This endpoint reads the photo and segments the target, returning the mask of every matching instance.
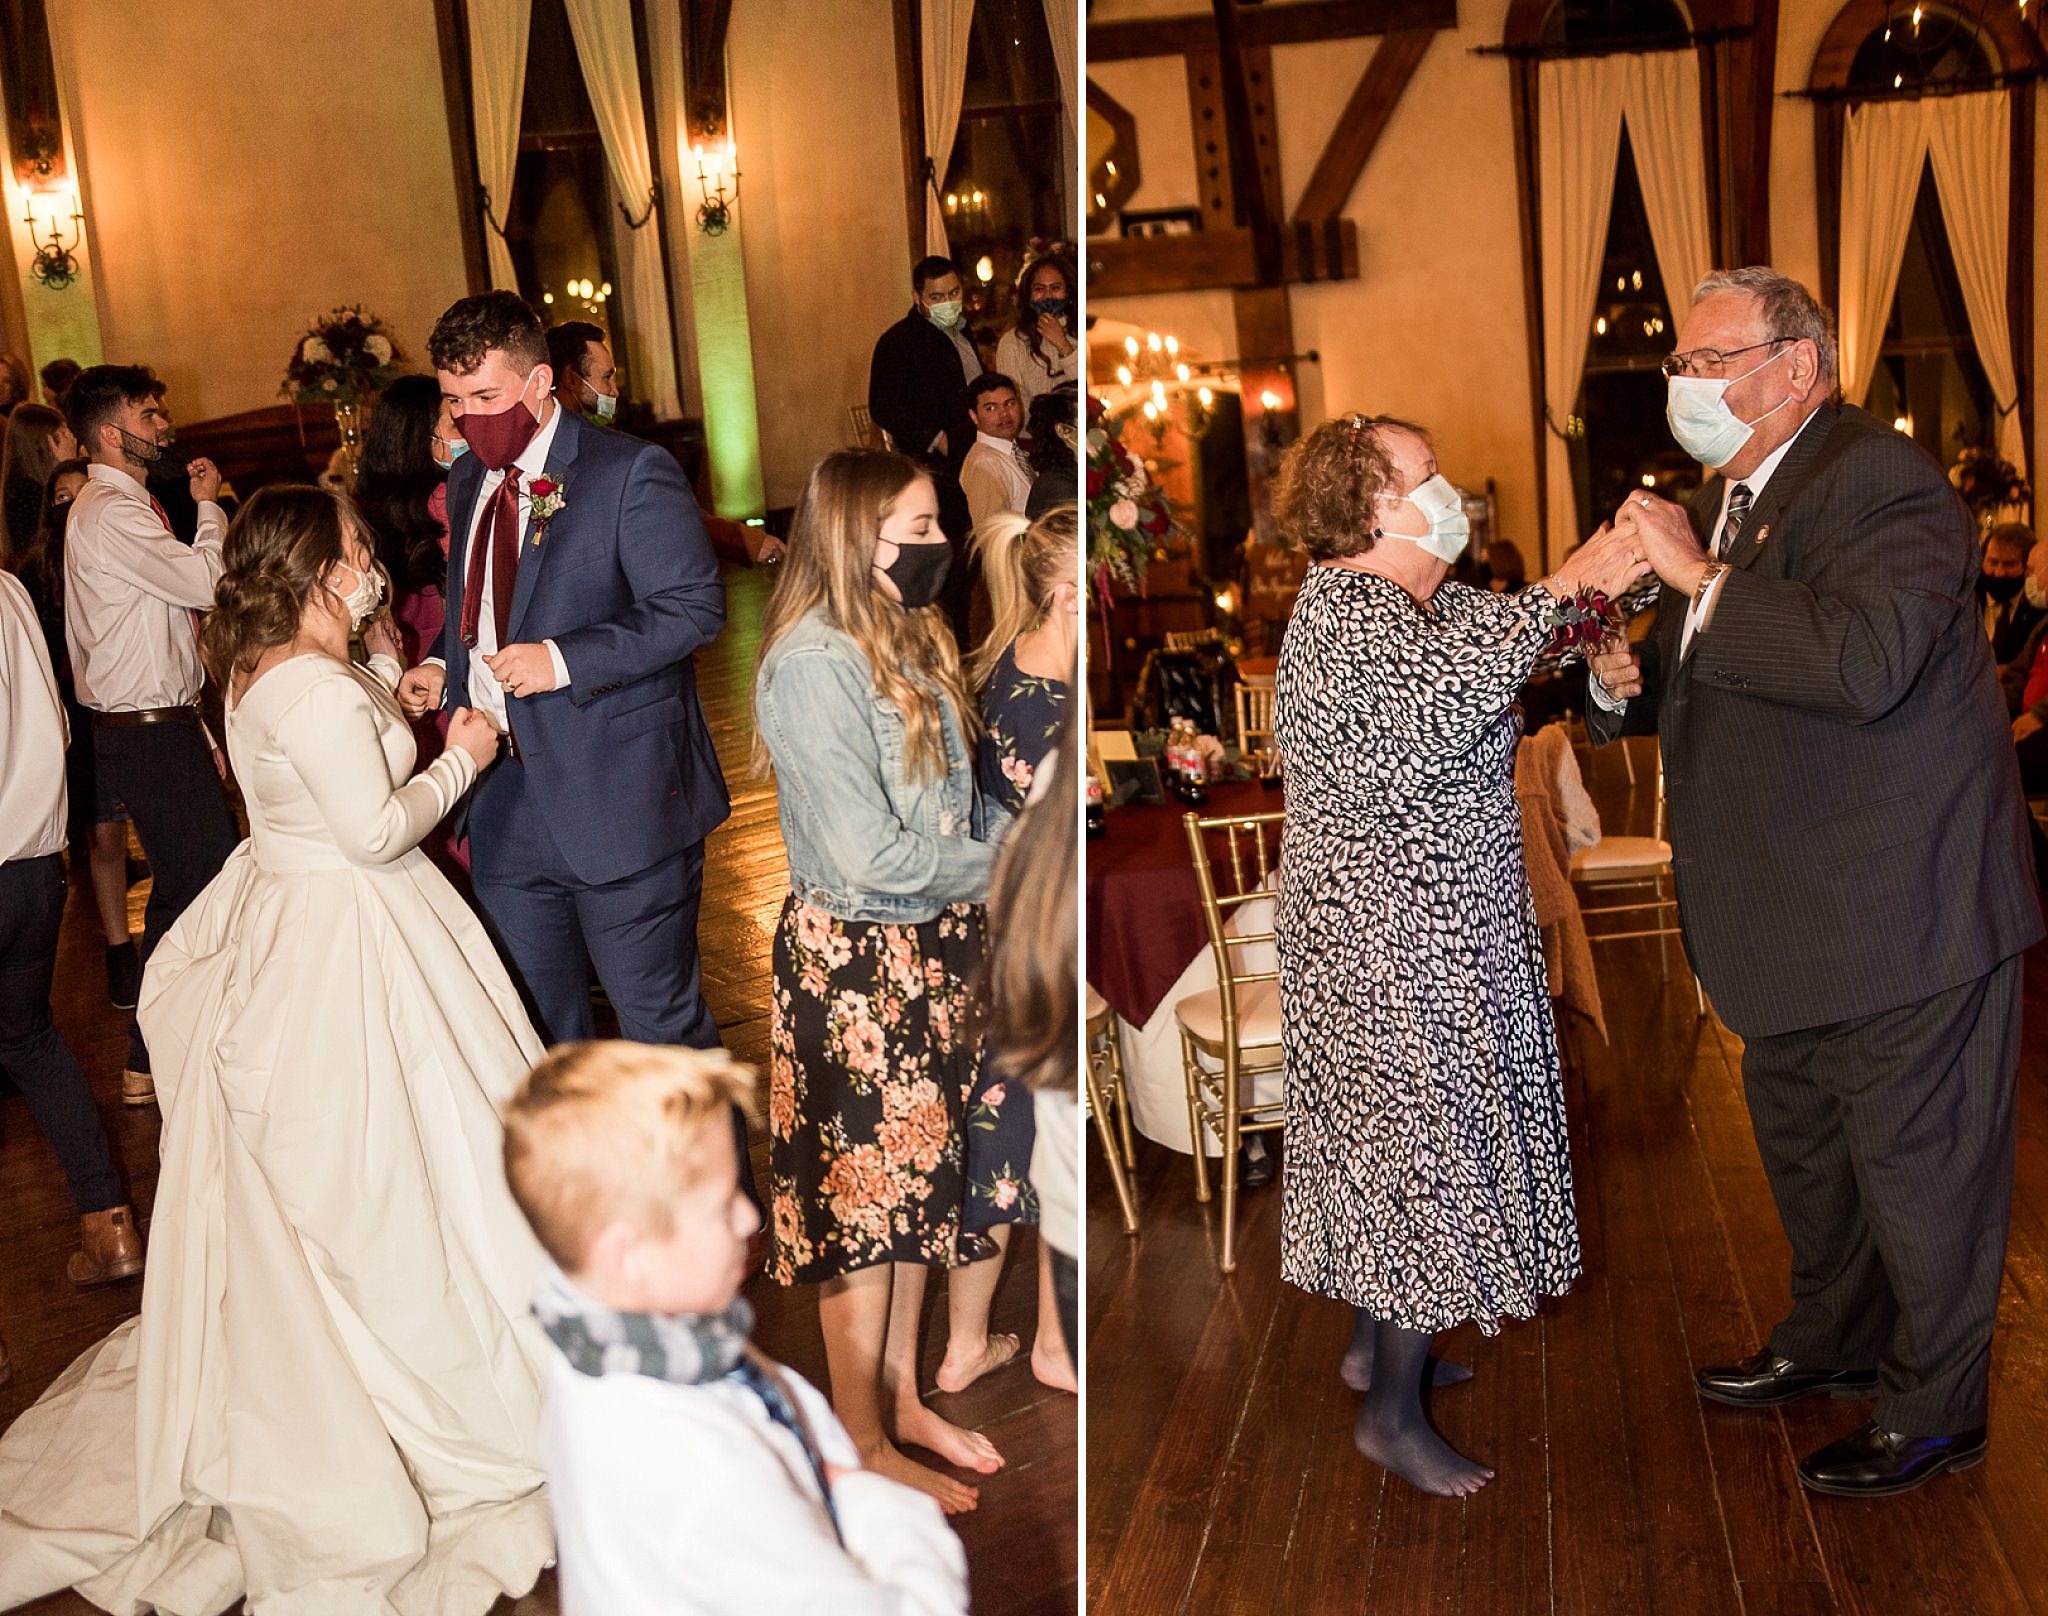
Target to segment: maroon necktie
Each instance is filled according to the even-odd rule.
[[[465,647],[477,647],[486,550],[489,554],[497,648],[503,650],[507,636],[518,543],[518,472],[510,467],[492,497],[467,558],[461,637]]]

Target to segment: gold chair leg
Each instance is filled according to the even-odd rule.
[[[1134,1235],[1140,1230],[1132,1184],[1118,1150],[1113,1125],[1107,1113],[1108,1101],[1096,1059],[1092,1056],[1088,1063],[1087,1078],[1090,1106],[1106,1161],[1119,1202],[1126,1235]]]
[[[1186,1084],[1196,1183],[1196,1200],[1206,1204],[1211,1197],[1206,1157],[1203,1120],[1199,1092],[1199,1070],[1195,1048],[1184,1031],[1182,1037],[1184,1079]]]
[[[1236,1266],[1235,1219],[1239,1182],[1240,1111],[1236,1062],[1226,1055],[1224,1077],[1222,1188],[1222,1246],[1221,1271],[1226,1274],[1234,1272]]]
[[[1127,1083],[1120,1052],[1120,1034],[1113,1024],[1109,1031],[1108,1054],[1112,1088],[1118,1111],[1118,1120],[1125,1163],[1127,1167],[1135,1169],[1135,1138]]]

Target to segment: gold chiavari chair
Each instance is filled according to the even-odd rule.
[[[1236,1269],[1235,1219],[1239,1185],[1239,1147],[1245,1133],[1278,1131],[1284,1124],[1284,1103],[1279,1097],[1257,1102],[1253,1085],[1258,1077],[1278,1073],[1282,1061],[1277,967],[1271,963],[1274,929],[1233,931],[1230,924],[1252,903],[1271,900],[1282,811],[1230,817],[1204,818],[1191,813],[1183,817],[1217,976],[1217,987],[1182,998],[1174,1007],[1181,1038],[1199,1202],[1211,1199],[1204,1131],[1220,1140],[1222,1152],[1222,1272]],[[1228,858],[1229,889],[1220,889],[1210,855],[1210,837],[1219,837]]]
[[[1170,631],[1165,634],[1164,648],[1169,651],[1185,651],[1197,649],[1206,645],[1220,645],[1225,642],[1221,631],[1214,628],[1196,630]]]
[[[1248,758],[1261,748],[1272,744],[1275,689],[1272,685],[1258,685],[1240,681],[1234,688],[1239,753]]]
[[[1666,837],[1666,804],[1661,751],[1656,764],[1652,832],[1650,836],[1602,835],[1597,842],[1572,853],[1570,874],[1573,883],[1592,897],[1621,897],[1624,901],[1581,904],[1589,943],[1601,944],[1653,937],[1658,940],[1661,980],[1669,979],[1668,940],[1681,935],[1672,866],[1672,849]],[[1694,977],[1695,996],[1701,1016],[1707,1012],[1704,990]]]
[[[1090,987],[1086,996],[1087,1032],[1086,1103],[1093,1118],[1121,1210],[1126,1235],[1139,1233],[1139,1220],[1131,1172],[1135,1164],[1135,1146],[1114,1010]]]

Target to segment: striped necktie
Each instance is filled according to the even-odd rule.
[[[803,1449],[819,1488],[826,1511],[836,1536],[844,1547],[844,1538],[823,1457],[813,1445],[792,1403],[777,1383],[752,1358],[743,1355],[725,1377],[746,1387],[760,1399],[771,1421],[795,1435]]]
[[[1716,559],[1725,560],[1734,550],[1752,503],[1752,492],[1746,483],[1737,482],[1730,492],[1719,543],[1716,549]]]

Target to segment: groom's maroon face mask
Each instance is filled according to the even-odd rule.
[[[538,407],[553,385],[550,367],[536,366],[522,378],[500,350],[492,349],[473,373],[459,377],[444,373],[440,379],[444,390],[460,407],[454,423],[482,465],[493,470],[504,470],[525,448],[539,428]]]

